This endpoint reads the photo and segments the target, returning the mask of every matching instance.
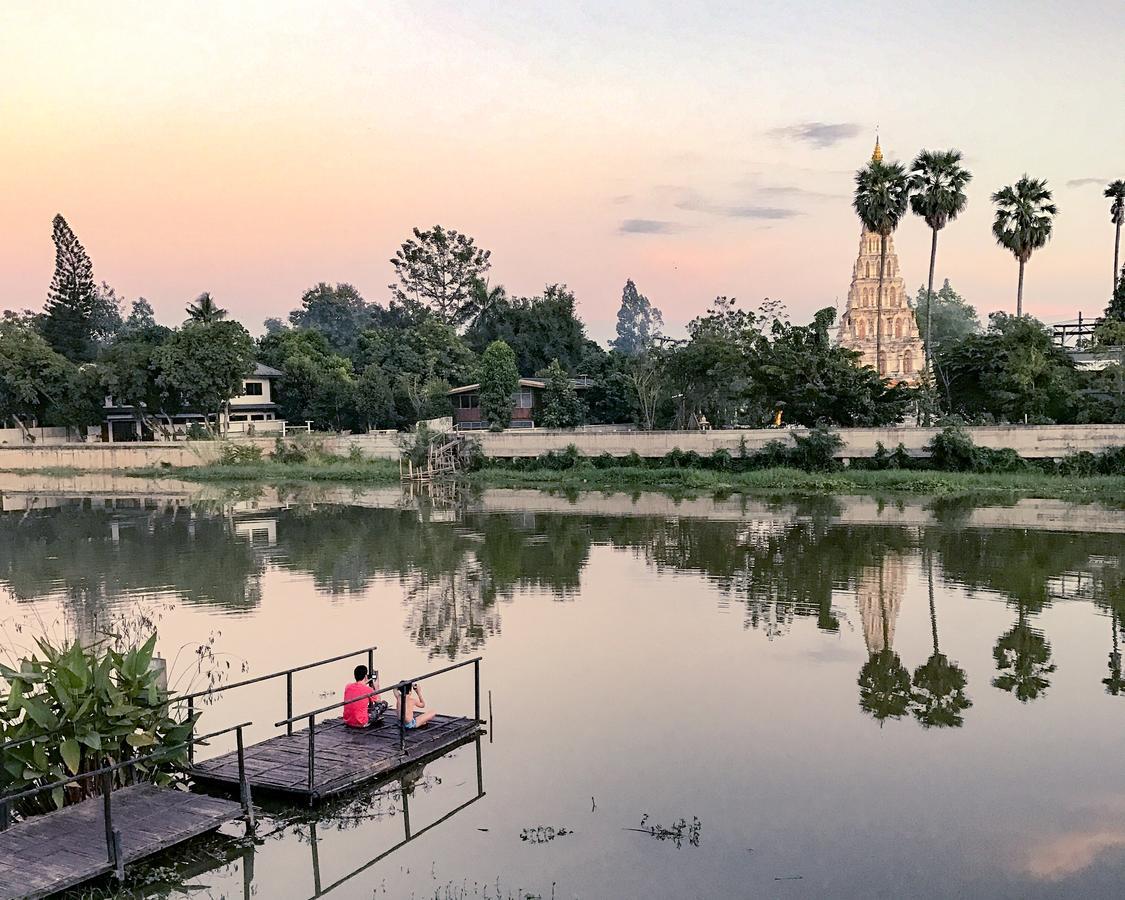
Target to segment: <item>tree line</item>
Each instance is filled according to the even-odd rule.
[[[276,399],[282,418],[340,430],[401,429],[450,412],[449,389],[478,382],[482,415],[494,428],[506,427],[519,377],[540,376],[547,383],[537,423],[560,428],[587,423],[634,423],[645,429],[768,424],[781,410],[786,424],[864,426],[893,424],[911,415],[956,415],[968,421],[1125,422],[1125,379],[1120,359],[1102,372],[1080,372],[1042,324],[1027,316],[995,313],[983,329],[972,307],[946,282],[942,288],[921,287],[913,308],[932,363],[920,387],[891,383],[860,363],[861,354],[833,344],[830,334],[837,310],[826,306],[804,324],[791,324],[783,304],[767,299],[752,308],[721,295],[688,324],[686,339],[664,336],[662,312],[629,279],[622,290],[615,339],[604,348],[588,337],[573,292],[564,284],[548,284],[537,296],[517,297],[490,282],[491,254],[467,235],[440,226],[415,230],[390,260],[395,276],[385,303],[368,301],[352,284],[322,282],[308,289],[286,318],[266,319],[264,335],[256,340],[205,291],[186,307],[184,323],[173,328],[158,324],[144,297],[125,303],[106,282],[95,282],[92,261],[61,214],[52,222],[57,264],[42,312],[6,310],[0,320],[0,419],[22,428],[37,425],[89,426],[101,423],[106,395],[132,410],[147,430],[169,432],[172,417],[186,410],[207,413],[213,429],[257,361],[281,370]],[[890,165],[874,160],[861,174],[865,224],[891,221],[878,212]],[[1097,340],[1108,346],[1125,344],[1125,271],[1121,273]],[[897,205],[911,195],[935,233],[957,214],[917,185],[893,193]],[[1120,229],[1122,199],[1116,199],[1112,214]],[[931,174],[931,181],[956,185],[959,179]],[[586,388],[577,394],[572,378],[582,375]]]

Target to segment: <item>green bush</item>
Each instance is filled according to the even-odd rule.
[[[627,467],[634,468],[640,468],[644,466],[644,460],[635,450],[631,450],[629,454],[622,458],[622,464]]]
[[[709,458],[708,462],[710,468],[720,471],[730,471],[733,467],[733,458],[731,452],[723,448],[715,450]]]
[[[100,646],[96,649],[85,648],[77,641],[64,649],[37,638],[38,652],[19,659],[12,668],[0,664],[0,673],[9,689],[0,716],[0,739],[5,743],[39,737],[43,738],[0,752],[0,790],[11,793],[99,768],[108,760],[119,761],[181,744],[190,737],[195,720],[180,722],[171,717],[168,696],[158,688],[158,672],[152,665],[156,634],[140,645],[120,650]],[[24,801],[17,812],[27,815],[95,794],[98,786],[83,781],[66,790],[55,789]],[[119,771],[118,778],[145,777],[168,783],[177,764],[186,761],[186,750],[169,752],[160,762]]]
[[[220,465],[243,465],[256,463],[262,460],[262,448],[252,445],[243,445],[231,443],[225,443],[221,448]]]
[[[929,453],[932,467],[944,471],[965,472],[974,471],[978,463],[978,448],[963,428],[956,426],[947,426],[933,438],[926,448]]]
[[[295,441],[287,441],[279,436],[275,440],[275,445],[270,457],[273,461],[288,464],[299,464],[306,463],[309,458],[309,451]]]
[[[814,428],[806,435],[794,435],[795,446],[790,452],[790,460],[795,467],[808,471],[829,471],[839,466],[834,454],[843,446],[843,441],[838,434],[826,428]]]
[[[607,469],[616,467],[619,464],[617,458],[608,452],[604,452],[597,457],[593,461],[595,467],[601,469]]]

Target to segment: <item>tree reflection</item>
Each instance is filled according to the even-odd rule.
[[[963,669],[940,652],[939,644],[933,575],[933,560],[928,552],[926,558],[933,652],[926,662],[916,668],[913,675],[913,690],[911,700],[911,709],[916,719],[925,727],[960,727],[963,723],[963,711],[971,707],[972,701],[966,696],[967,678]]]
[[[860,610],[869,657],[860,670],[858,679],[860,708],[881,723],[888,718],[899,718],[907,713],[911,699],[911,679],[908,671],[893,648],[893,625],[901,601],[903,586],[902,563],[900,559],[886,559],[868,571],[857,587],[857,600]]]
[[[1046,691],[1050,684],[1047,676],[1055,671],[1056,666],[1050,662],[1051,646],[1041,631],[1030,627],[1027,623],[1027,607],[1021,603],[1017,623],[997,640],[993,653],[999,675],[992,680],[993,686],[1013,694],[1019,700],[1025,703],[1036,699]]]

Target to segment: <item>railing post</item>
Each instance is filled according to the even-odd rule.
[[[109,863],[116,868],[117,862],[112,819],[112,797],[113,773],[108,771],[102,775],[104,829]]]
[[[292,719],[293,715],[293,674],[291,670],[286,673],[286,687],[287,719]],[[287,734],[292,736],[293,730],[293,724],[290,720],[287,724]]]
[[[481,706],[480,683],[480,658],[474,660],[474,697],[475,719],[478,724],[481,720]]]
[[[6,831],[10,824],[10,807],[8,801],[5,799],[0,801],[0,832]]]
[[[316,722],[315,718],[315,714],[308,716],[308,789],[310,805],[313,799],[315,784],[315,726]]]
[[[367,649],[367,665],[369,677],[374,678],[374,647]]]
[[[399,734],[400,752],[405,752],[405,728],[406,704],[408,693],[408,686],[400,687],[399,714]]]
[[[252,801],[250,784],[246,775],[245,762],[243,727],[239,725],[236,732],[237,746],[237,755],[241,804],[246,817],[247,831],[252,832],[255,827],[255,816]]]
[[[187,701],[188,717],[190,723],[194,718],[194,697],[189,696]],[[188,759],[189,765],[194,765],[194,743],[189,741],[188,750]],[[194,722],[191,731],[194,736]]]

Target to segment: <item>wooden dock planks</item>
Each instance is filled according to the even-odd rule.
[[[308,756],[309,738],[307,729],[281,735],[247,747],[245,751],[245,769],[252,789],[298,795],[315,801],[389,775],[402,768],[455,747],[478,732],[481,724],[471,718],[438,715],[424,727],[407,731],[405,753],[400,752],[398,726],[392,712],[381,724],[372,729],[360,730],[349,728],[338,718],[316,724],[313,787],[310,792],[308,780]],[[237,754],[232,752],[197,764],[192,769],[193,776],[200,781],[234,786],[238,784]]]
[[[0,900],[44,897],[113,871],[107,855],[102,799],[96,798],[17,823],[0,834]],[[147,784],[140,784],[119,789],[113,793],[113,826],[121,832],[126,864],[208,832],[243,815],[238,802]]]

